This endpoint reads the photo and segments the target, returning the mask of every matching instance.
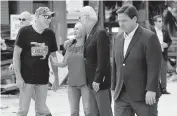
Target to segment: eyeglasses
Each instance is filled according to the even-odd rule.
[[[29,20],[24,18],[19,18],[20,21],[24,21]]]
[[[50,19],[55,16],[51,15],[41,15],[46,19]]]

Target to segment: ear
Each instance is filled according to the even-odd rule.
[[[137,23],[138,19],[135,15],[132,19],[136,21]]]

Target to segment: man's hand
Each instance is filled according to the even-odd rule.
[[[24,88],[25,84],[25,83],[22,77],[18,77],[20,78],[17,78],[16,83],[19,88]]]
[[[164,42],[161,44],[163,48],[167,48],[168,46],[168,44]]]
[[[92,84],[93,89],[97,92],[97,90],[98,92],[100,88],[99,87],[100,83],[94,82]]]
[[[156,102],[156,92],[151,91],[147,91],[146,94],[145,98],[146,97],[145,99],[146,101],[146,104],[151,105],[155,104]]]
[[[52,90],[56,92],[57,91],[59,87],[59,83],[58,79],[55,79],[53,84],[52,85]]]

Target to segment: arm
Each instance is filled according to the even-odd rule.
[[[172,43],[172,41],[170,37],[168,32],[166,30],[165,32],[166,36],[165,37],[165,42],[167,45],[167,50],[169,48]]]
[[[69,56],[69,52],[67,50],[64,56],[63,61],[58,63],[58,67],[64,68],[65,67],[68,65],[67,62],[67,60]]]
[[[103,82],[103,78],[104,78],[107,67],[110,59],[109,58],[110,54],[109,49],[110,51],[109,45],[110,41],[109,43],[109,38],[105,31],[103,30],[101,31],[100,31],[97,37],[98,37],[97,40],[97,65],[96,72],[94,80],[96,83],[100,83]]]
[[[58,67],[63,68],[67,66],[68,64],[67,65],[67,60],[69,56],[69,52],[67,50],[65,54],[62,62],[58,62],[58,60],[55,60],[58,58],[51,56],[51,60],[53,60],[50,62],[54,62],[52,63]]]
[[[147,70],[147,81],[146,90],[149,91],[157,92],[158,88],[159,77],[161,66],[161,61],[162,57],[160,44],[156,35],[154,34],[147,40],[146,49],[146,54]]]
[[[17,35],[17,37],[15,43],[14,51],[13,56],[13,61],[14,69],[17,81],[16,79],[16,82],[19,87],[24,87],[24,83],[25,84],[23,77],[22,79],[21,70],[21,53],[23,49],[25,49],[26,44],[25,43],[26,35],[27,35],[26,31],[27,31],[25,27],[24,27],[20,28],[20,29]]]
[[[58,67],[54,65],[51,65],[52,69],[54,73],[54,79],[55,77],[54,82],[52,86],[53,90],[56,91],[58,89],[59,85],[58,71]],[[51,52],[50,54],[52,57],[53,58],[57,59],[56,52]],[[53,59],[50,58],[50,62],[52,62],[51,60]],[[51,64],[52,64],[53,63],[51,63]]]
[[[161,61],[162,57],[161,50],[160,42],[159,42],[157,37],[154,33],[147,41],[146,48],[146,56],[147,72],[147,80],[146,89],[147,91],[145,97],[146,104],[150,105],[154,105],[152,104],[156,103],[156,93],[158,90],[159,77],[161,66]]]
[[[20,57],[22,50],[23,49],[18,46],[16,44],[14,48],[13,59],[13,64],[16,77],[17,81],[15,82],[17,83],[19,87],[23,87],[24,83],[24,81],[21,74],[21,64]]]
[[[21,64],[20,57],[22,50],[19,46],[15,45],[14,49],[13,58],[13,63],[15,71],[15,76],[16,74],[17,79],[22,79],[21,70]]]
[[[52,69],[54,73],[54,76],[57,77],[58,77],[58,67],[54,65],[51,65]],[[50,54],[53,58],[57,59],[56,52],[53,52]],[[53,59],[50,58],[50,62],[53,62],[51,60]]]
[[[68,50],[67,50],[69,45],[72,43],[72,40],[68,40],[64,42],[63,46],[65,50],[65,52],[64,56],[63,61],[58,63],[58,67],[64,68],[65,67],[68,65],[67,62],[67,60],[70,54]]]

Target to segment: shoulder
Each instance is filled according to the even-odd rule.
[[[144,44],[150,46],[148,45],[152,46],[150,45],[155,43],[155,45],[158,45],[159,41],[157,35],[153,32],[147,29],[144,29],[143,27],[141,39]]]
[[[98,26],[96,30],[96,33],[101,34],[107,34],[108,35],[107,31],[103,28],[105,27],[99,26]]]
[[[47,28],[46,30],[45,28],[45,32],[50,34],[55,35],[54,31],[51,29]]]
[[[19,29],[19,33],[21,33],[28,32],[32,30],[32,25],[27,26],[22,27]]]
[[[148,39],[153,36],[156,36],[156,34],[150,30],[148,29],[146,29],[142,27],[140,27],[142,30],[142,38],[147,39]]]
[[[98,39],[96,40],[103,40],[101,39],[108,40],[109,40],[109,36],[110,37],[108,33],[103,27],[99,26],[96,30],[95,36],[96,35]]]

